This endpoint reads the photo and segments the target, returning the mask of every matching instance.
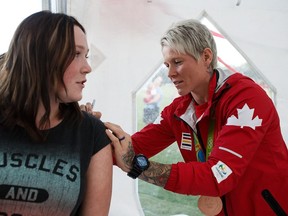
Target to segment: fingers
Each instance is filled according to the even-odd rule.
[[[112,146],[114,147],[114,151],[118,158],[123,158],[129,159],[133,157],[134,153],[134,152],[132,144],[131,136],[127,133],[118,125],[114,124],[110,122],[106,122],[104,123],[107,129],[106,132],[112,142]],[[131,164],[129,160],[125,161],[126,165],[130,165]]]
[[[124,136],[120,138],[119,137],[119,142],[123,141],[125,138],[125,136]]]
[[[91,114],[97,118],[100,119],[102,115],[102,113],[98,111],[93,111],[93,104],[89,102],[88,101],[85,105],[83,104],[80,105],[80,109],[83,111],[85,111]]]
[[[82,105],[81,103],[80,108],[82,111],[86,111],[86,107],[83,103]]]
[[[92,103],[88,102],[86,104],[86,108],[88,112],[92,112],[93,110],[93,108]]]
[[[97,111],[92,111],[92,115],[99,119],[101,118],[102,114],[101,112]]]
[[[85,105],[83,104],[80,105],[80,109],[87,112],[92,112],[93,108],[91,103],[89,102],[88,101]]]
[[[106,129],[106,133],[110,140],[111,140],[112,144],[114,147],[115,148],[120,145],[118,137],[113,134],[109,129]]]
[[[113,148],[113,155],[116,160],[116,165],[124,171],[127,172],[131,169],[131,163],[134,153],[135,152],[130,152],[129,147],[129,143],[131,143],[131,137],[121,129],[122,131],[122,135],[119,139],[118,137],[120,133],[120,127],[115,125],[113,125],[112,128],[116,127],[118,135],[115,134],[114,131],[110,130],[110,129],[106,129],[106,133],[110,139],[111,140],[111,144]],[[111,129],[111,126],[112,125],[108,124]]]
[[[121,160],[124,158],[128,159],[127,155],[134,154],[133,148],[131,146],[131,136],[123,131],[122,129],[120,134],[120,131],[117,131],[117,134],[113,131],[110,129],[106,129],[106,133],[110,140],[111,140],[111,144],[113,148],[113,155],[115,156],[117,163],[117,165],[122,164],[124,163],[126,168],[128,166],[130,166],[130,162],[125,161]],[[119,166],[122,168],[124,168],[123,166]]]
[[[127,133],[122,130],[120,126],[110,123],[104,123],[107,128],[106,133],[112,142],[112,146],[113,145],[115,149],[122,151],[128,144],[130,137]],[[124,143],[121,143],[122,142]]]
[[[115,136],[116,134],[116,136],[118,139],[123,137],[125,132],[124,132],[120,126],[110,122],[106,122],[104,123],[107,128],[112,131]]]

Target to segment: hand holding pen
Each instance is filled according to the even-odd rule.
[[[95,105],[95,98],[91,104],[91,102],[87,102],[86,105],[82,104],[81,106],[80,104],[80,109],[89,113],[93,115],[97,118],[100,119],[102,115],[102,113],[98,111],[93,111],[93,109]]]

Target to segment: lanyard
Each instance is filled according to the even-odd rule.
[[[208,158],[211,153],[213,147],[214,131],[215,122],[214,120],[210,120],[208,131],[207,143],[206,150],[206,157],[205,155],[198,138],[194,131],[193,134],[193,135],[195,147],[197,161],[201,162],[205,162],[207,158]]]

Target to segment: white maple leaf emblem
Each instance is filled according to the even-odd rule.
[[[253,119],[254,109],[250,109],[248,105],[246,104],[241,108],[243,109],[237,109],[238,115],[238,119],[237,117],[233,115],[231,116],[227,119],[227,124],[225,125],[239,126],[242,128],[246,126],[247,127],[249,127],[255,130],[255,127],[260,126],[261,126],[262,122],[262,119],[258,119],[260,118],[257,116]]]

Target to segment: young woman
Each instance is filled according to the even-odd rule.
[[[78,102],[82,97],[82,91],[85,86],[86,75],[92,71],[87,61],[88,47],[84,27],[74,18],[64,14],[56,14],[46,11],[42,11],[31,15],[22,21],[15,33],[7,53],[1,57],[0,74],[0,212],[6,215],[63,215],[108,216],[112,186],[112,162],[110,141],[105,132],[105,126],[100,120],[89,114],[81,111]]]

